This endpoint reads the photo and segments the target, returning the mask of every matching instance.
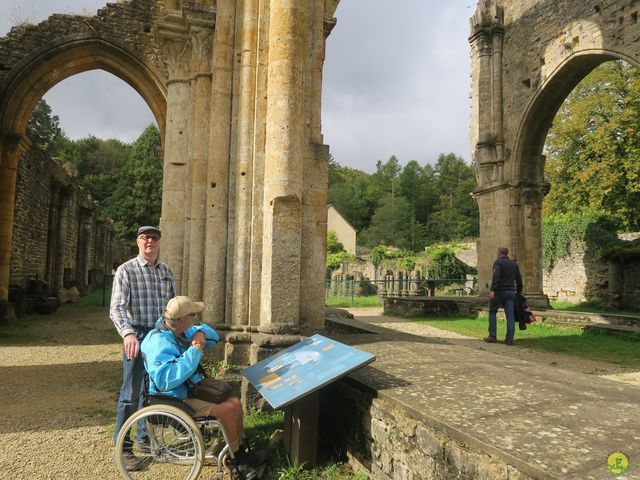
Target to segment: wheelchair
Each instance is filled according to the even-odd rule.
[[[131,480],[161,479],[166,480],[194,480],[198,478],[204,465],[217,466],[213,480],[222,480],[227,469],[227,459],[233,458],[226,431],[220,422],[214,417],[192,417],[193,410],[183,402],[173,397],[161,395],[147,395],[144,408],[137,411],[124,423],[116,441],[115,452],[116,462],[124,479]],[[125,467],[123,456],[127,452],[133,453],[138,460],[136,468],[130,471]],[[147,441],[139,444],[138,431],[146,426]]]

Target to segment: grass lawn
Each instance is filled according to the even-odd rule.
[[[376,294],[372,296],[327,296],[325,300],[326,305],[332,307],[371,307],[382,306],[382,303]]]
[[[623,334],[617,333],[583,331],[578,327],[563,327],[539,323],[528,325],[527,330],[523,331],[516,329],[516,346],[522,346],[547,352],[567,354],[592,360],[627,366],[631,368],[640,368],[640,342]],[[447,317],[441,318],[415,319],[417,322],[476,338],[484,338],[487,334],[488,317],[480,317],[476,319]],[[498,338],[504,339],[506,332],[506,325],[504,321],[498,320]]]

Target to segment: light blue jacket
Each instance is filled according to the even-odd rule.
[[[149,332],[144,339],[141,345],[146,370],[149,377],[149,393],[167,395],[183,400],[187,398],[189,384],[198,384],[203,376],[196,371],[203,354],[195,347],[190,345],[191,340],[196,332],[201,331],[205,334],[205,349],[213,348],[219,340],[219,335],[214,329],[205,324],[190,327],[183,333],[186,337],[185,345],[179,342],[172,331],[164,326],[162,318],[156,323],[155,329]]]

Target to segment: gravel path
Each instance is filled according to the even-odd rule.
[[[62,306],[53,316],[31,316],[0,329],[0,400],[2,404],[0,429],[0,480],[117,480],[121,478],[113,460],[112,438],[117,394],[121,379],[121,343],[103,307]],[[640,372],[625,372],[621,367],[559,354],[549,354],[524,348],[491,345],[498,349],[509,349],[511,355],[534,362],[640,385]],[[360,319],[412,334],[439,337],[487,348],[482,342],[461,335],[397,318],[381,316],[381,309],[358,309],[352,311]]]
[[[453,332],[422,324],[402,318],[387,316],[382,316],[382,307],[347,309],[357,319],[391,329],[419,336],[445,338],[462,342],[466,345],[485,350],[490,348],[501,354],[508,351],[510,356],[542,365],[549,365],[565,370],[574,371],[625,383],[640,385],[640,371],[632,371],[622,366],[609,363],[594,361],[575,356],[543,352],[525,347],[517,346],[517,331],[516,335],[516,347],[511,347],[504,345],[494,344],[489,346],[480,340]]]
[[[112,438],[116,397],[121,377],[120,344],[105,309],[75,306],[62,306],[56,315],[48,316],[30,316],[7,327],[0,327],[0,397],[3,408],[0,425],[0,479],[38,480],[57,479],[121,479],[112,457]]]

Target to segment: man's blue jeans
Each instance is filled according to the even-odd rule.
[[[135,359],[127,360],[123,350],[123,383],[121,387],[117,408],[116,421],[114,433],[114,444],[116,440],[124,422],[134,413],[143,406],[145,390],[144,380],[145,376],[145,369],[141,352]],[[138,342],[141,342],[145,336],[152,328],[133,326]],[[138,426],[138,432],[137,439],[140,443],[146,435],[146,426],[143,421]],[[130,442],[125,442],[125,447],[130,446]]]
[[[506,342],[513,342],[515,331],[515,298],[516,294],[515,290],[500,290],[494,292],[494,298],[489,301],[489,336],[497,337],[497,312],[500,307],[504,308],[507,324]]]

